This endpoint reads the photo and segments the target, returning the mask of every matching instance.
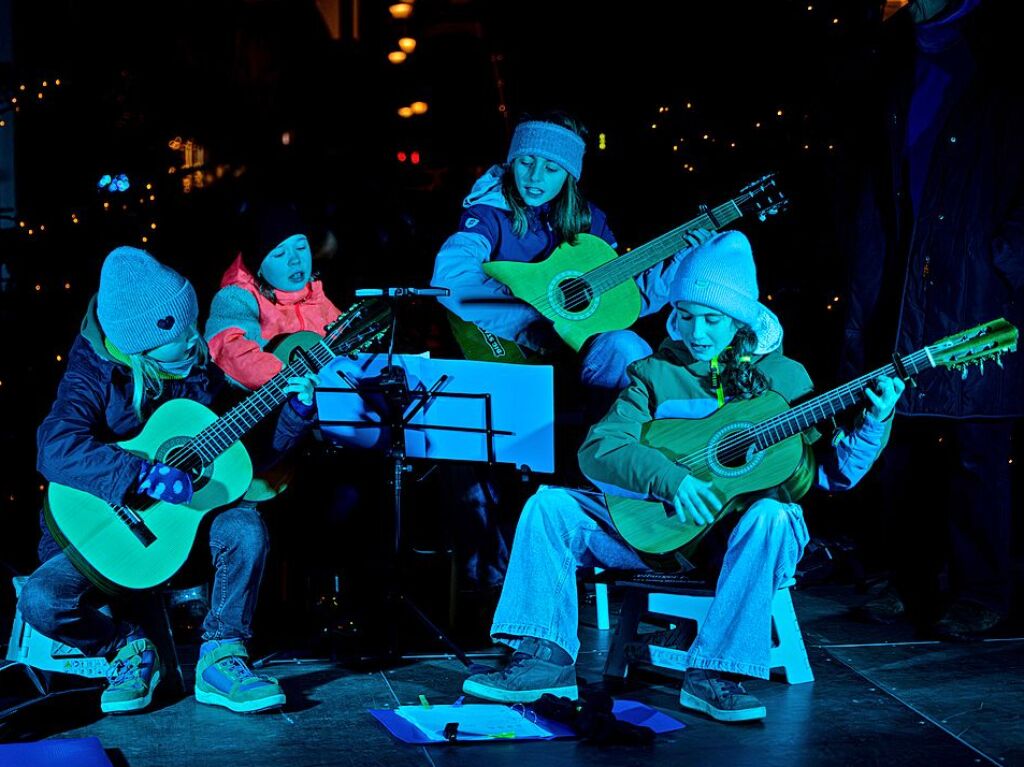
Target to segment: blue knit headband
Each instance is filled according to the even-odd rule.
[[[581,174],[585,143],[581,137],[571,130],[553,123],[541,121],[529,121],[520,124],[516,127],[509,150],[507,159],[508,163],[521,156],[536,156],[557,163],[578,181]]]

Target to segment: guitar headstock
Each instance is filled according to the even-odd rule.
[[[324,343],[338,355],[351,354],[363,350],[386,333],[392,321],[392,311],[388,303],[378,299],[367,299],[353,304],[340,315],[334,322],[327,326]]]
[[[755,215],[762,223],[769,216],[775,215],[785,210],[789,203],[784,193],[778,187],[775,173],[770,173],[743,187],[740,194],[733,201],[745,215]]]
[[[983,374],[985,360],[994,359],[1001,366],[1001,357],[1004,353],[1016,351],[1018,338],[1018,329],[1004,319],[1000,318],[949,336],[925,348],[934,365],[962,371],[962,375],[966,379],[968,366],[978,364]]]

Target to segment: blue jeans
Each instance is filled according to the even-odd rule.
[[[637,334],[628,330],[618,330],[602,333],[592,338],[584,348],[581,363],[580,381],[587,387],[612,390],[616,393],[628,384],[626,369],[628,365],[653,353],[649,344]]]
[[[580,566],[646,570],[641,559],[614,530],[602,495],[554,487],[543,487],[526,503],[516,531],[509,566],[491,629],[492,638],[515,648],[523,637],[537,637],[556,643],[575,659],[579,649],[576,571]],[[736,673],[768,679],[771,642],[771,606],[775,591],[791,580],[809,537],[800,506],[763,498],[752,505],[742,516],[730,536],[713,603],[689,653],[689,667]]]
[[[505,529],[505,521],[497,510],[503,499],[503,488],[489,479],[482,471],[453,466],[448,472],[453,484],[452,494],[459,510],[459,519],[456,523],[456,537],[463,569],[469,582],[484,586],[492,586],[502,583],[509,558],[508,541],[512,536]],[[587,413],[596,419],[605,413],[619,391],[628,384],[627,367],[637,360],[652,354],[650,345],[634,332],[626,330],[604,332],[594,337],[583,347],[580,363],[579,379],[585,388]]]
[[[125,643],[125,638],[146,623],[145,615],[155,608],[152,594],[139,594],[111,601],[113,618],[100,611],[98,606],[106,600],[86,577],[77,570],[65,554],[61,552],[46,560],[26,581],[19,599],[19,608],[25,621],[34,629],[49,637],[74,647],[90,657],[111,656]],[[268,535],[263,519],[253,506],[244,505],[217,512],[210,523],[209,545],[215,571],[210,597],[210,609],[204,621],[203,640],[231,638],[248,639],[251,635],[251,624],[268,549]]]

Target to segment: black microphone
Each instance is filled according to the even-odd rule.
[[[389,287],[385,288],[370,288],[358,289],[354,292],[355,297],[411,297],[415,296],[434,297],[450,296],[450,290],[446,288],[432,287],[423,288],[407,287]]]

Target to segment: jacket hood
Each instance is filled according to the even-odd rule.
[[[479,204],[487,205],[507,212],[510,208],[502,190],[502,181],[505,171],[501,165],[495,165],[474,182],[473,186],[463,202],[463,207],[467,208]]]
[[[97,295],[93,294],[80,327],[80,333],[90,345],[97,356],[104,360],[117,365],[125,366],[123,362],[119,360],[110,353],[106,347],[106,338],[98,319],[97,310]]]
[[[254,293],[260,293],[260,287],[256,278],[245,264],[241,254],[239,254],[224,273],[220,283],[221,288],[231,286],[240,287]],[[284,305],[290,305],[310,299],[311,295],[319,290],[320,282],[312,279],[304,287],[296,291],[273,290],[278,303]]]

